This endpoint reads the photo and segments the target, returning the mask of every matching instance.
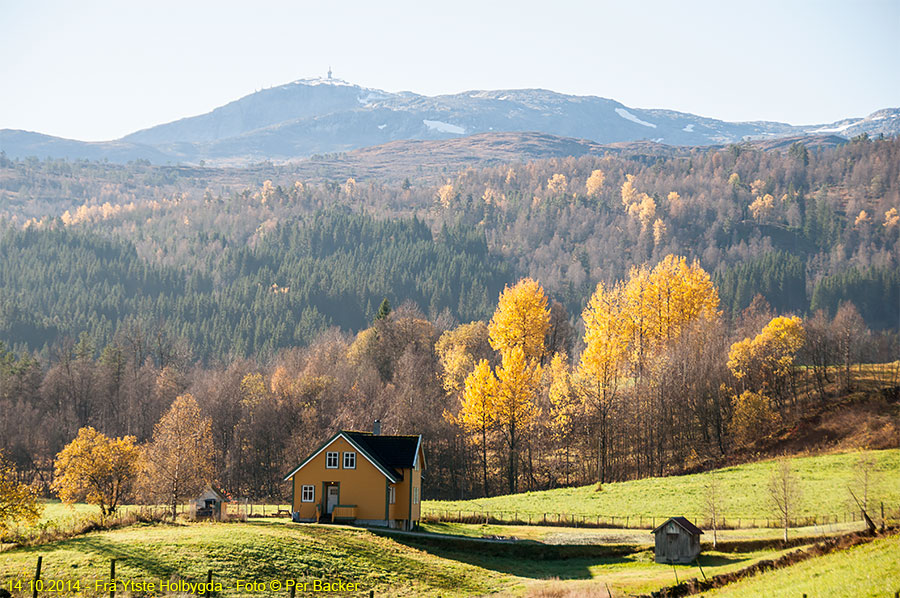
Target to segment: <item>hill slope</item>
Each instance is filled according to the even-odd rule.
[[[818,557],[786,568],[767,572],[763,574],[704,594],[710,598],[748,598],[762,596],[773,598],[784,598],[800,596],[828,596],[832,598],[873,598],[889,596],[900,588],[900,536],[895,535],[875,540],[871,543]]]
[[[600,492],[593,485],[464,501],[427,501],[423,503],[423,513],[460,512],[505,512],[510,519],[514,513],[540,518],[546,513],[625,518],[630,517],[629,524],[648,524],[676,514],[699,520],[705,517],[705,489],[713,475],[719,481],[722,497],[721,511],[727,522],[740,518],[743,525],[762,525],[774,516],[768,504],[768,482],[777,462],[770,460],[691,475],[644,479],[605,484]],[[857,487],[855,479],[862,459],[871,460],[871,479],[877,481],[877,493],[872,488],[870,497],[894,506],[900,499],[900,448],[881,451],[856,452],[794,458],[791,465],[802,487],[802,497],[795,512],[798,518],[831,516],[842,518],[854,510],[847,486]]]

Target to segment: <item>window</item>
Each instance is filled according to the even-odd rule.
[[[396,500],[395,486],[390,486],[389,489],[389,504],[395,504]]]
[[[420,488],[417,487],[413,488],[413,503],[418,505],[419,501],[419,489]]]
[[[302,485],[301,496],[301,502],[309,503],[314,502],[314,485]]]
[[[326,468],[331,469],[338,469],[338,452],[326,452]]]
[[[356,452],[343,452],[343,469],[356,469]]]

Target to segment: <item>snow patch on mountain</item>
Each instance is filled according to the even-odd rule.
[[[687,125],[682,129],[685,132],[694,132],[694,124],[692,123]]]
[[[383,93],[374,91],[370,91],[364,96],[359,96],[357,100],[362,106],[367,106],[375,102],[384,100],[389,98],[389,96]]]
[[[616,108],[615,111],[619,116],[625,119],[647,127],[656,128],[656,124],[651,123],[642,120],[627,110],[620,108]]]
[[[857,123],[859,121],[855,121],[836,127],[832,128],[824,127],[809,132],[813,133],[838,133],[843,131]]]
[[[356,86],[342,79],[332,78],[315,77],[313,78],[306,78],[297,80],[292,83],[295,85],[305,85],[310,86],[327,85],[354,87]]]
[[[423,123],[430,129],[445,133],[459,134],[461,135],[465,134],[465,129],[462,127],[441,121],[423,119]]]

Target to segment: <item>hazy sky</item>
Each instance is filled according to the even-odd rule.
[[[823,123],[900,105],[900,0],[773,0],[545,1],[368,1],[216,2],[154,0],[72,1],[0,0],[0,128],[15,128],[86,140],[114,139],[132,131],[206,111],[261,88],[324,74],[330,64],[336,76],[361,85],[393,91],[409,90],[430,95],[476,89],[539,87],[567,93],[608,97],[635,108],[667,108],[728,120],[775,120],[798,124]]]

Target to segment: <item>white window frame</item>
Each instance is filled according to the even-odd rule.
[[[342,464],[344,469],[356,469],[356,463],[357,461],[356,456],[356,452],[352,451],[347,451],[343,453],[343,457]],[[348,458],[353,463],[348,464]]]
[[[339,452],[335,451],[334,452],[328,451],[330,452],[326,452],[326,469],[339,469]],[[333,458],[334,465],[331,464]]]
[[[390,486],[389,489],[389,504],[395,504],[396,502],[396,490],[395,486]]]
[[[414,486],[413,491],[413,504],[418,504],[419,502],[419,488]]]
[[[301,485],[301,502],[306,503],[310,503],[315,502],[315,485]],[[307,497],[307,492],[309,496]]]

